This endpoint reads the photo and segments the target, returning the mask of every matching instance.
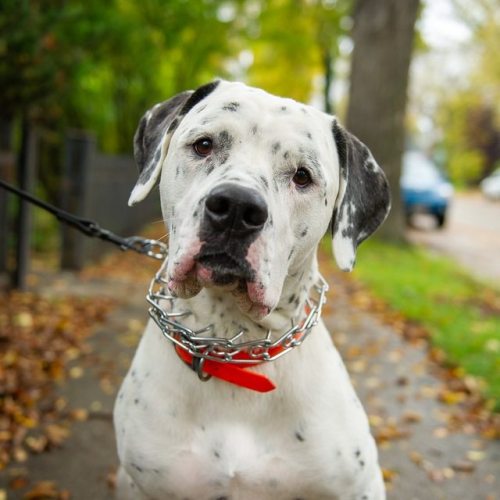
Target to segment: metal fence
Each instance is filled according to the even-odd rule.
[[[130,156],[105,155],[97,151],[95,139],[91,135],[79,132],[73,132],[67,138],[65,150],[64,173],[61,194],[62,208],[68,211],[98,222],[100,226],[122,235],[131,235],[139,230],[147,223],[161,218],[161,211],[158,197],[151,196],[135,207],[128,207],[127,203],[129,195],[137,179],[137,169],[133,160]],[[70,227],[62,225],[62,250],[61,263],[63,268],[78,269],[110,250],[110,245],[94,238],[88,238]]]
[[[136,234],[144,225],[161,218],[161,211],[158,197],[151,196],[135,207],[128,207],[127,203],[129,195],[137,179],[137,170],[132,156],[106,155],[98,151],[95,138],[89,133],[78,131],[68,133],[65,141],[63,169],[60,193],[60,208],[79,216],[95,221],[102,227],[124,236]],[[26,274],[29,270],[30,236],[31,230],[30,215],[31,207],[25,202],[21,203],[19,213],[15,221],[9,222],[7,215],[7,194],[3,190],[0,194],[0,273],[12,274],[12,283],[19,288],[24,288]],[[61,268],[66,269],[80,269],[90,262],[94,261],[113,248],[109,244],[95,238],[89,238],[69,226],[61,224]],[[17,185],[29,191],[33,191],[37,167],[37,140],[26,141],[26,159],[21,155],[17,166],[18,174]],[[0,155],[0,174],[5,181],[13,182],[15,165],[11,156]],[[16,240],[14,268],[9,270],[7,254],[8,250],[7,240]]]

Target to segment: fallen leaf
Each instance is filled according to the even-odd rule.
[[[382,473],[384,482],[387,483],[391,483],[397,476],[398,475],[397,472],[391,469],[386,468],[382,468]]]
[[[19,476],[12,478],[9,482],[9,488],[13,490],[23,489],[24,488],[28,486],[29,482],[28,478],[25,476]],[[1,495],[0,498],[1,500]]]
[[[46,426],[45,431],[48,440],[52,445],[59,446],[68,438],[69,434],[69,430],[65,427],[61,425],[55,424],[50,424]]]
[[[484,460],[486,457],[486,453],[482,451],[475,450],[471,450],[467,452],[467,458],[472,461],[477,462]]]
[[[419,422],[422,420],[422,416],[420,413],[413,411],[406,411],[402,416],[402,421],[409,424],[414,424]]]
[[[30,491],[25,494],[23,498],[26,500],[38,500],[59,499],[61,498],[58,490],[54,482],[50,481],[41,481],[36,484]]]
[[[475,464],[469,461],[461,460],[463,461],[458,461],[452,464],[451,467],[454,471],[461,472],[470,473],[474,471],[476,467]]]
[[[25,442],[29,450],[35,453],[40,453],[46,449],[48,445],[49,441],[47,437],[43,435],[38,436],[30,436],[26,438]]]

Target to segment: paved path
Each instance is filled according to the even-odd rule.
[[[442,230],[413,230],[409,231],[410,240],[455,258],[469,272],[479,278],[500,286],[500,201],[492,201],[485,199],[479,192],[470,194],[461,194],[456,196],[451,206],[446,227]]]
[[[449,432],[450,413],[458,408],[441,404],[436,397],[442,382],[433,375],[424,347],[407,343],[391,328],[382,324],[373,316],[354,307],[346,292],[347,286],[328,270],[324,272],[332,284],[325,319],[352,375],[353,380],[369,414],[375,433],[385,438],[380,447],[381,462],[389,480],[388,491],[390,499],[405,500],[459,499],[466,500],[500,500],[500,459],[500,442],[485,441],[470,428],[460,432]],[[0,475],[1,489],[23,468],[32,485],[39,480],[54,480],[59,487],[70,491],[72,500],[102,500],[113,498],[108,483],[109,474],[117,466],[111,416],[114,395],[133,353],[146,319],[146,307],[144,296],[147,279],[95,278],[82,283],[77,276],[66,274],[50,284],[45,280],[44,292],[58,295],[69,291],[77,295],[113,295],[120,303],[104,324],[97,327],[92,340],[93,355],[85,360],[83,377],[71,381],[60,390],[68,399],[71,407],[89,409],[92,416],[88,421],[73,424],[71,435],[61,448],[29,458],[27,463],[10,467]],[[26,488],[15,491],[8,490],[8,499],[21,499]],[[138,260],[131,268],[138,269],[142,262]]]
[[[445,389],[441,380],[434,375],[435,367],[428,357],[424,342],[408,343],[394,329],[383,324],[375,317],[354,307],[346,293],[345,286],[334,286],[330,298],[332,308],[325,320],[340,351],[371,421],[373,433],[380,438],[379,450],[381,465],[390,479],[388,486],[388,498],[396,500],[500,500],[500,442],[482,439],[471,427],[458,432],[450,431],[450,425],[453,421],[453,415],[460,411],[460,407],[445,405],[438,400],[438,394]]]

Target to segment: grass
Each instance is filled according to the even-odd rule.
[[[481,382],[485,396],[493,400],[496,411],[500,411],[500,292],[473,279],[449,259],[435,256],[423,249],[405,245],[388,244],[375,239],[362,244],[358,252],[355,276],[368,286],[374,294],[410,319],[417,321],[427,329],[431,336],[432,343],[444,352],[448,361],[463,368],[465,372],[478,378]]]

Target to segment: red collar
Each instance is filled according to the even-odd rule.
[[[277,387],[267,376],[248,369],[255,366],[263,363],[259,362],[244,364],[237,364],[200,358],[192,355],[183,349],[179,345],[175,345],[175,351],[182,361],[183,361],[198,374],[201,380],[207,380],[213,376],[229,383],[255,391],[265,393],[273,390]],[[272,357],[280,354],[286,348],[280,345],[270,349],[268,354]],[[251,358],[247,353],[241,352],[234,356],[234,359],[241,360],[250,360]],[[303,336],[303,332],[297,332],[297,341]]]
[[[263,363],[261,361],[252,363],[238,364],[212,360],[196,357],[191,354],[176,344],[175,351],[180,358],[192,369],[196,372],[201,380],[205,381],[213,376],[229,383],[255,391],[263,393],[273,391],[276,387],[273,381],[263,374],[249,370],[252,367]],[[269,349],[269,353],[270,357],[277,356],[286,349],[284,346],[279,345]],[[237,360],[248,360],[252,359],[248,353],[240,352],[233,357]],[[305,335],[302,331],[298,331],[293,338],[298,341]],[[309,306],[306,304],[304,309],[307,316],[310,310]]]

